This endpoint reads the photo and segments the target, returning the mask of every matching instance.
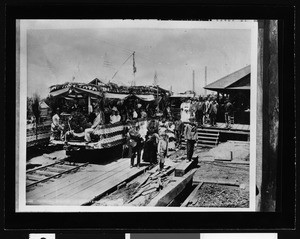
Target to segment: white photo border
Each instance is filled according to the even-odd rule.
[[[38,212],[42,213],[47,212],[250,212],[254,212],[256,205],[255,195],[256,189],[256,127],[257,105],[257,67],[258,33],[258,23],[254,20],[249,20],[243,21],[239,20],[233,21],[171,21],[149,20],[53,20],[23,20],[18,20],[20,27],[20,52],[16,54],[19,58],[20,64],[19,68],[20,72],[20,79],[16,79],[16,101],[17,105],[16,110],[16,137],[17,141],[16,146],[16,186],[15,190],[16,194],[16,212]],[[250,172],[249,195],[250,199],[249,208],[207,208],[201,207],[197,208],[166,207],[133,207],[91,206],[44,206],[46,205],[30,206],[26,205],[26,138],[27,86],[27,30],[32,29],[41,29],[39,22],[43,25],[42,29],[51,29],[54,21],[59,21],[59,24],[55,24],[56,29],[71,28],[76,25],[76,28],[92,28],[97,26],[97,28],[110,28],[114,27],[123,28],[129,28],[133,27],[140,28],[154,28],[158,29],[171,28],[186,28],[190,29],[194,28],[203,29],[247,29],[251,30],[251,70],[250,123]],[[51,25],[47,26],[47,21],[51,21]]]

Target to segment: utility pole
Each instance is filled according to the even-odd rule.
[[[157,103],[158,101],[158,95],[159,97],[158,90],[158,84],[157,73],[155,70],[154,79],[153,85],[156,86],[157,90]],[[157,106],[158,108],[159,110],[159,105]]]
[[[204,86],[208,85],[207,84],[207,66],[205,66],[205,77]],[[207,93],[207,91],[205,88],[204,90],[204,94],[206,97]]]
[[[135,86],[135,75],[136,71],[135,58],[135,53],[134,51],[132,55],[133,57],[133,86]]]
[[[193,93],[195,93],[195,72],[193,69],[193,80],[192,78],[193,82],[192,80],[192,85],[193,89],[192,87]]]

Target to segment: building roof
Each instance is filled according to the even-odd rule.
[[[100,85],[105,85],[105,83],[101,80],[97,78],[96,78],[90,82],[89,83],[89,84]]]
[[[41,109],[51,108],[43,101],[41,101],[39,105]]]
[[[221,90],[231,89],[229,90],[239,89],[250,90],[250,81],[251,65],[249,65],[245,67],[226,76],[212,83],[205,86],[204,89],[212,90],[216,91]]]

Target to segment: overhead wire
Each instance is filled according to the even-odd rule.
[[[112,77],[111,80],[115,77],[122,67],[131,57],[132,55],[133,57],[133,53],[135,52],[131,53],[130,55],[123,63],[115,73]]]

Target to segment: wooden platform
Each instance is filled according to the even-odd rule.
[[[62,178],[53,180],[37,186],[34,188],[27,191],[26,196],[27,205],[53,205],[57,206],[68,205],[78,206],[87,204],[102,195],[104,195],[113,189],[117,188],[118,185],[129,180],[143,172],[148,166],[144,166],[139,168],[136,167],[130,168],[130,158],[123,158],[106,165],[95,165],[91,164],[76,173],[67,175]]]
[[[207,124],[204,125],[203,128],[208,129],[214,129],[222,131],[220,132],[227,131],[225,132],[232,131],[249,132],[250,132],[250,125],[242,124],[234,124],[230,125],[230,128],[227,128],[225,123],[217,123],[216,126],[211,126]]]

